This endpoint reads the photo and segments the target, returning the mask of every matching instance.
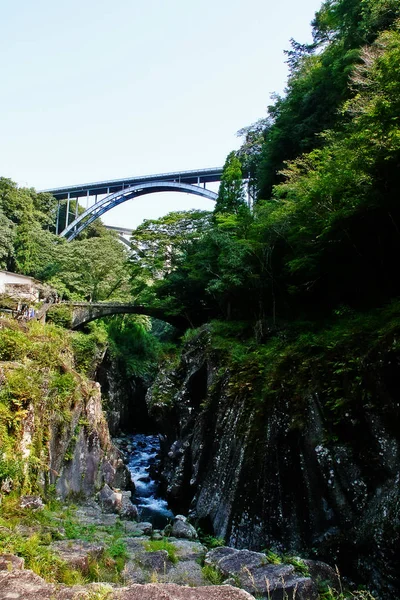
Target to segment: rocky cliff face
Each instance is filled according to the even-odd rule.
[[[76,404],[73,410],[70,425],[61,431],[52,426],[50,438],[50,481],[56,485],[57,493],[64,498],[68,496],[75,495],[87,497],[92,495],[105,484],[115,487],[125,489],[131,486],[130,476],[124,464],[119,450],[112,444],[106,419],[102,409],[101,392],[99,383],[92,382],[92,387],[88,392],[87,397]]]
[[[329,396],[315,385],[300,398],[286,395],[284,380],[280,392],[261,401],[254,398],[249,387],[234,385],[231,372],[225,370],[220,356],[211,349],[209,332],[206,328],[185,347],[179,366],[162,370],[147,395],[150,412],[158,421],[163,437],[163,476],[170,505],[178,511],[190,511],[203,527],[224,538],[230,546],[255,549],[274,547],[316,555],[332,564],[338,564],[343,573],[367,582],[384,598],[396,596],[400,589],[400,561],[398,551],[400,540],[400,494],[399,489],[400,455],[400,413],[397,381],[400,374],[399,358],[389,347],[379,349],[364,361],[362,381],[364,402],[349,403],[339,422],[330,409]]]
[[[123,366],[107,352],[96,373],[96,379],[101,385],[102,393],[107,416],[107,420],[111,435],[115,436],[120,431],[130,432],[134,431],[147,432],[153,432],[154,424],[149,417],[145,397],[147,389],[147,385],[145,381],[138,377],[128,377]]]
[[[33,322],[27,324],[3,319],[0,325],[0,491],[7,494],[13,490],[28,493],[45,491],[50,485],[54,486],[59,496],[90,496],[106,483],[116,487],[127,487],[130,482],[130,477],[119,452],[111,442],[108,426],[102,408],[100,385],[90,380],[79,368],[79,362],[73,350],[74,343],[81,347],[81,339],[72,338],[72,334],[54,325],[43,325]]]

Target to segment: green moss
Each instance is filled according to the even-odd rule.
[[[29,339],[27,337],[22,331],[9,328],[2,328],[0,331],[0,360],[5,361],[20,361],[25,357],[30,347]]]
[[[296,556],[289,556],[283,555],[282,559],[285,564],[288,564],[292,565],[295,569],[295,571],[305,577],[309,577],[310,575],[309,569],[305,562],[300,557]]]
[[[204,534],[201,530],[198,530],[199,540],[200,538],[201,543],[205,545],[208,549],[211,549],[224,546],[226,541],[222,538],[215,537],[211,535]]]
[[[283,561],[282,557],[279,554],[272,550],[265,550],[263,551],[267,557],[268,563],[273,564],[281,564]]]

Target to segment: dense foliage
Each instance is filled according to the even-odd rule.
[[[32,189],[18,188],[12,181],[0,177],[0,268],[32,276],[51,285],[62,296],[69,299],[94,301],[120,298],[121,293],[125,298],[129,290],[127,286],[127,271],[125,267],[127,252],[112,233],[99,222],[87,228],[77,241],[69,243],[55,234],[55,229],[57,202],[50,194],[36,192]]]
[[[198,324],[215,317],[275,323],[302,318],[322,321],[335,313],[348,310],[368,310],[386,303],[399,294],[399,282],[393,272],[393,259],[400,251],[400,211],[396,192],[399,188],[400,134],[400,9],[398,3],[390,0],[329,0],[322,5],[313,22],[314,43],[308,46],[292,41],[292,49],[287,52],[291,71],[285,96],[277,97],[266,118],[240,132],[245,137],[242,149],[228,156],[214,214],[208,228],[187,239],[162,277],[153,277],[151,284],[153,299],[170,311],[185,313],[191,323]],[[243,168],[257,194],[252,212],[247,207],[241,182]],[[143,269],[141,261],[135,263],[136,294],[141,284],[137,274]],[[139,229],[133,236],[134,244],[142,233]]]

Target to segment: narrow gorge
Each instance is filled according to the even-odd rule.
[[[0,176],[0,600],[398,600],[400,596],[400,281],[397,270],[400,253],[400,0],[323,0],[304,43],[291,38],[284,53],[289,78],[268,101],[266,73],[277,63],[273,55],[249,77],[259,42],[269,41],[259,14],[268,11],[267,26],[277,16],[264,3],[246,15],[239,3],[200,11],[196,18],[188,20],[189,3],[175,15],[188,21],[182,26],[167,3],[158,3],[147,42],[131,58],[124,49],[147,33],[148,22],[139,29],[134,16],[117,22],[130,28],[122,44],[87,44],[94,56],[70,71],[80,75],[95,57],[99,72],[113,63],[97,58],[100,47],[123,52],[121,84],[132,83],[130,68],[142,76],[122,99],[108,77],[107,102],[117,99],[111,119],[104,118],[100,90],[83,112],[94,125],[84,144],[74,134],[89,131],[83,123],[68,131],[75,155],[84,145],[86,154],[79,167],[89,177],[90,160],[98,181],[57,187],[47,159],[40,160],[49,181],[41,192]],[[165,63],[157,83],[156,101],[147,102],[151,124],[135,162],[131,161],[137,140],[129,124],[148,112],[130,110],[156,72],[144,60],[157,39],[153,26],[166,9],[175,37],[160,19],[167,42],[154,61],[168,60],[169,41],[188,63]],[[242,109],[262,117],[238,131],[240,142],[224,141],[225,165],[195,169],[213,163],[226,117],[238,126]],[[129,140],[128,164],[143,165],[147,155],[154,169],[117,179],[104,167],[110,159],[121,161],[120,142]],[[193,59],[185,50],[197,41],[194,28],[201,16],[213,30],[212,42]],[[139,200],[156,199],[162,194],[162,210],[155,219],[147,201],[137,222],[130,223],[130,206],[139,211]],[[54,120],[46,151],[57,157],[64,147],[54,137],[61,123]],[[168,199],[172,190],[186,200],[209,201],[174,210]],[[91,11],[89,24],[108,42],[113,34],[108,14],[98,31]],[[97,86],[89,85],[62,104],[72,109]],[[197,59],[210,58],[210,86],[197,80],[203,69]],[[172,142],[182,134],[181,165],[172,165]],[[123,137],[89,148],[99,131]],[[225,107],[218,109],[215,89],[225,76]],[[180,122],[173,123],[164,104],[169,98],[177,106]],[[81,171],[65,160],[65,177],[78,182]],[[122,227],[109,226],[109,210],[121,210]],[[258,114],[244,103],[256,101],[256,89],[264,90]],[[122,127],[112,125],[120,109],[130,112]],[[189,105],[190,89],[196,99],[205,93],[201,108]],[[18,164],[18,180],[25,181],[34,170],[30,163],[26,174]],[[36,140],[23,144],[17,134],[18,150],[37,148]],[[178,95],[176,85],[186,75],[191,80]],[[67,94],[47,94],[51,102],[71,95],[70,83]],[[259,34],[244,46],[245,34],[258,28]],[[202,163],[191,166],[189,146]],[[202,110],[218,114],[219,128]],[[229,30],[231,46],[218,43]],[[235,14],[238,20],[235,32],[228,25]],[[202,135],[207,142],[203,152],[197,144]],[[43,35],[46,63],[51,54]],[[222,62],[216,59],[220,46],[225,52]],[[56,44],[69,55],[70,44]],[[11,27],[13,44],[20,28]],[[99,161],[90,154],[101,148]]]

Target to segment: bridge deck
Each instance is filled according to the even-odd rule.
[[[40,191],[50,193],[58,199],[62,200],[69,197],[74,198],[89,196],[109,194],[120,191],[133,185],[140,185],[141,183],[158,182],[174,182],[193,184],[203,184],[220,181],[223,169],[220,167],[214,168],[186,171],[182,171],[160,174],[96,182],[42,190]]]

